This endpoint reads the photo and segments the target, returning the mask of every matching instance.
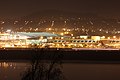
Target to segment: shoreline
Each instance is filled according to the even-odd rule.
[[[27,61],[35,59],[49,60],[52,60],[52,56],[55,55],[62,55],[62,58],[60,59],[65,60],[74,60],[72,61],[77,60],[75,61],[79,60],[98,61],[120,61],[120,50],[79,50],[63,49],[39,49],[36,48],[32,49],[4,49],[0,50],[0,60],[19,60],[17,61],[22,60],[29,60]]]

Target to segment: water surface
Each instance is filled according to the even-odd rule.
[[[118,63],[112,64],[114,63],[110,64],[112,63],[91,63],[93,62],[89,63],[75,63],[71,62],[73,63],[65,63],[61,64],[63,65],[63,73],[67,79],[68,80],[120,80],[120,64]],[[27,67],[30,67],[30,63],[28,62],[0,62],[0,80],[21,80],[22,75],[24,72],[25,71],[29,68]]]

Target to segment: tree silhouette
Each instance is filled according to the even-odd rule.
[[[59,53],[56,51],[54,51],[50,56],[49,54],[49,59],[47,60],[44,59],[46,55],[45,56],[45,51],[41,51],[41,52],[40,54],[36,54],[33,59],[31,64],[31,68],[30,66],[27,71],[25,71],[22,77],[22,80],[65,80],[65,76],[63,74],[62,67],[63,69],[62,64],[62,57],[63,57],[61,53]]]

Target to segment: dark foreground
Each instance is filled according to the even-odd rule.
[[[66,61],[69,60],[73,61],[76,60],[76,61],[79,60],[90,60],[95,61],[93,60],[98,61],[120,61],[120,51],[118,50],[110,50],[112,51],[108,50],[83,50],[77,51],[66,49],[58,49],[60,50],[56,49],[1,49],[0,52],[0,60],[9,60],[7,61],[12,60],[28,60],[37,59],[35,58],[39,59],[40,56],[40,59],[45,60],[52,60],[52,56],[56,55],[60,55],[62,56],[62,60]]]

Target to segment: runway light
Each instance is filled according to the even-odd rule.
[[[64,37],[61,37],[61,39],[64,39]]]
[[[103,39],[105,39],[105,36],[100,37]]]
[[[110,37],[106,38],[109,39],[110,39]]]
[[[63,36],[64,34],[65,33],[61,33],[59,34]]]
[[[53,39],[53,37],[50,37],[50,39]]]
[[[41,36],[40,39],[43,39],[43,36]]]
[[[113,36],[113,38],[116,38],[116,36]]]
[[[53,29],[49,28],[48,31],[49,29],[49,31]]]
[[[73,36],[73,34],[70,35]]]

